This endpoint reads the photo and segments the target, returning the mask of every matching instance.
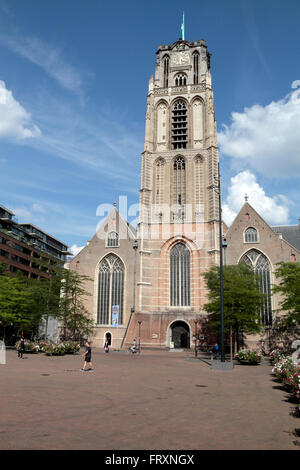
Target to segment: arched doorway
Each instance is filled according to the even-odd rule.
[[[111,338],[112,340],[111,333],[109,332],[107,332],[105,336],[105,340],[109,341],[108,342],[108,345],[111,346]]]
[[[171,340],[174,344],[174,348],[190,348],[190,330],[189,325],[182,321],[175,321],[171,326]]]

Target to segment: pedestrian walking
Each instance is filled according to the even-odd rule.
[[[133,344],[130,348],[130,349],[133,354],[137,352],[137,348],[138,344],[135,338],[133,341]]]
[[[217,342],[212,348],[211,352],[212,358],[217,358],[217,357],[219,350],[219,346]]]
[[[104,349],[105,353],[108,353],[109,351],[109,343],[107,339],[106,340],[104,345]]]
[[[81,355],[85,358],[83,369],[82,367],[81,371],[94,371],[91,360],[92,352],[90,344],[87,340],[85,344],[86,348],[86,352]],[[88,365],[90,366],[87,370],[86,367]]]
[[[22,337],[19,342],[18,345],[18,358],[23,358],[23,354],[25,350],[25,342],[23,337]]]

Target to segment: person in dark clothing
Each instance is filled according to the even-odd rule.
[[[83,368],[82,367],[81,371],[92,371],[94,370],[92,365],[91,358],[91,347],[89,342],[87,341],[86,340],[85,347],[86,345],[86,350],[84,354],[81,355],[85,357],[85,360]],[[90,367],[87,370],[86,367],[87,363]]]
[[[138,344],[135,338],[133,341],[133,345],[129,348],[132,353],[135,354],[137,352]]]
[[[23,337],[22,337],[19,342],[18,347],[18,358],[23,358],[23,354],[25,350],[25,342]]]

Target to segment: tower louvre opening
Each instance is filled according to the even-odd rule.
[[[172,135],[171,140],[173,149],[185,149],[187,146],[187,137],[188,133],[187,120],[187,110],[185,102],[182,100],[177,100],[174,105],[172,112]]]

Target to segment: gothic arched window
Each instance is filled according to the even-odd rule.
[[[163,85],[165,89],[166,88],[168,87],[169,77],[169,56],[165,56],[163,59],[164,75],[164,81]]]
[[[173,166],[173,204],[181,206],[185,205],[186,195],[186,178],[185,165],[185,161],[183,157],[180,156],[175,159]]]
[[[194,80],[194,84],[198,84],[199,80],[199,53],[196,51],[193,55],[193,70]]]
[[[194,160],[194,170],[195,192],[195,199],[196,205],[203,205],[204,203],[204,161],[202,156],[196,156]]]
[[[180,73],[175,76],[175,86],[186,86],[187,82],[187,78],[185,74],[181,73]]]
[[[252,268],[255,273],[260,276],[260,289],[261,293],[266,294],[261,307],[260,314],[262,323],[266,326],[272,324],[272,318],[271,295],[271,270],[270,265],[266,257],[259,251],[254,248],[246,253],[243,257],[241,261],[245,263]]]
[[[154,198],[155,204],[161,204],[163,203],[163,199],[164,193],[163,195],[164,185],[165,161],[161,158],[160,158],[156,161],[155,166],[155,193]]]
[[[187,247],[182,243],[178,243],[171,249],[170,256],[170,306],[190,306],[190,253]]]
[[[119,234],[115,232],[111,232],[108,234],[107,241],[107,246],[114,247],[119,245],[118,235]]]
[[[187,130],[188,132],[187,123],[187,109],[185,101],[180,99],[175,101],[172,111],[172,143],[173,149],[185,149],[187,144]]]
[[[120,258],[113,254],[108,254],[102,261],[99,268],[98,281],[98,301],[97,324],[111,324],[112,320],[112,305],[119,305],[119,324],[123,324],[123,310],[124,288],[124,265]]]
[[[258,242],[258,234],[257,230],[253,227],[250,227],[245,230],[245,243],[253,243]]]
[[[166,144],[168,140],[166,137],[167,137],[167,130],[168,110],[167,103],[163,101],[162,101],[158,103],[156,110],[156,134],[157,146],[157,150],[166,150]]]

